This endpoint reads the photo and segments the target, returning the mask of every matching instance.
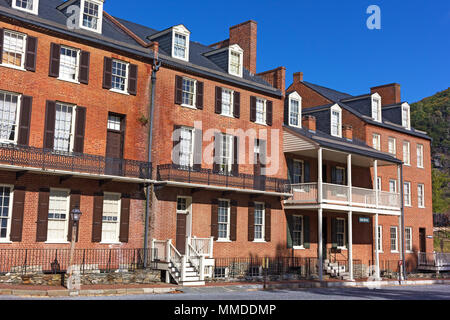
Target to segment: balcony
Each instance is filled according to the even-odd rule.
[[[52,172],[61,175],[75,175],[89,177],[95,177],[103,179],[118,177],[122,178],[141,179],[151,179],[152,167],[150,163],[133,160],[110,158],[94,155],[75,153],[69,153],[39,148],[6,144],[0,144],[0,168],[9,169],[17,171]]]
[[[401,201],[400,194],[381,191],[376,192],[375,190],[327,183],[322,183],[322,203],[341,205],[347,205],[358,208],[367,208],[393,210],[401,210]],[[300,184],[286,185],[286,192],[294,194],[284,202],[289,205],[314,204],[319,204],[318,189],[318,183],[304,183]]]
[[[195,169],[191,167],[186,167],[173,164],[167,164],[157,166],[157,176],[159,181],[183,183],[198,187],[205,186],[227,189],[254,190],[264,192],[277,193],[280,195],[286,195],[284,191],[287,180],[261,176],[257,176],[239,173],[235,175],[231,173],[227,174],[222,174],[214,172],[210,169]]]

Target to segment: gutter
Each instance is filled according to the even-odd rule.
[[[400,187],[401,193],[401,221],[402,237],[401,241],[402,251],[402,259],[403,279],[407,280],[406,266],[405,247],[405,224],[404,203],[404,191],[403,170],[403,162],[400,167],[400,171],[401,189]]]

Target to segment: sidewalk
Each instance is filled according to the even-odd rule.
[[[232,292],[255,291],[264,290],[264,282],[217,282],[215,283],[208,283],[204,286],[182,287],[182,286],[166,284],[138,285],[83,285],[79,291],[70,291],[62,286],[46,286],[14,285],[0,284],[0,295],[9,295],[25,297],[58,297],[81,296],[98,296],[121,295],[162,294],[177,294],[199,292],[206,292],[218,290]],[[374,287],[374,285],[381,287],[396,286],[400,285],[398,280],[384,280],[379,282],[355,281],[353,282],[341,280],[329,280],[321,282],[317,280],[298,280],[294,281],[266,282],[265,290],[294,289],[354,287]],[[421,285],[444,284],[450,285],[450,279],[425,279],[409,279],[406,281],[402,281],[401,285]]]

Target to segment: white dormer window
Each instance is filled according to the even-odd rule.
[[[301,102],[302,100],[300,96],[297,92],[294,92],[289,95],[289,102],[288,100],[289,106],[289,125],[292,126],[301,128],[302,126],[302,109]]]
[[[38,14],[39,0],[13,0],[12,3],[12,7],[15,9],[22,10],[36,15]]]
[[[341,109],[338,105],[334,105],[331,109],[331,135],[337,137],[342,137],[342,113]]]
[[[407,129],[409,130],[411,128],[410,125],[410,108],[408,104],[406,103],[402,105],[402,126]]]
[[[172,28],[172,57],[183,60],[188,61],[189,59],[189,44],[190,32],[183,25],[179,25]]]
[[[238,45],[234,45],[229,47],[229,64],[228,69],[230,74],[235,76],[242,77],[243,71],[243,51]]]
[[[380,122],[381,122],[382,117],[381,106],[381,98],[378,94],[374,94],[373,96],[372,94],[372,116],[373,120]]]
[[[80,7],[81,11],[80,16],[80,26],[81,28],[96,32],[101,33],[102,28],[103,6],[103,0],[81,0],[81,4]]]

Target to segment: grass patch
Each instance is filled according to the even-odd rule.
[[[450,231],[441,231],[437,232],[434,232],[434,250],[437,252],[441,252],[440,241],[442,239],[444,239],[444,248],[443,252],[450,253]]]

